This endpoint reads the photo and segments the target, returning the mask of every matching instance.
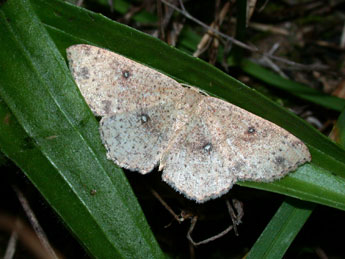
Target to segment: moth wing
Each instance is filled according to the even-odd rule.
[[[163,169],[163,180],[172,185],[175,189],[198,202],[203,202],[218,197],[226,192],[239,180],[270,181],[282,177],[302,164],[312,159],[306,146],[297,138],[278,126],[245,110],[216,98],[206,96],[200,103],[189,121],[169,146],[161,162],[161,169]]]
[[[107,156],[120,166],[143,173],[150,172],[159,160],[163,169],[163,179],[190,198],[200,202],[217,197],[228,190],[238,180],[270,181],[283,176],[305,162],[312,159],[306,146],[298,139],[280,127],[240,108],[216,98],[202,96],[196,91],[184,88],[174,80],[152,69],[112,52],[89,45],[74,45],[67,49],[67,55],[73,76],[85,100],[96,115],[103,117],[100,128],[102,139],[108,151]]]
[[[72,74],[81,92],[92,111],[98,116],[103,116],[116,113],[136,111],[161,104],[175,102],[181,102],[184,93],[184,89],[178,82],[159,72],[113,52],[93,46],[81,44],[70,46],[67,50],[67,56]]]
[[[185,93],[181,98],[179,103],[171,102],[160,103],[154,106],[143,106],[134,111],[117,113],[102,118],[100,125],[101,138],[108,152],[107,153],[108,158],[114,161],[120,166],[133,171],[138,171],[144,174],[150,172],[159,162],[163,153],[166,149],[170,141],[179,130],[185,124],[189,117],[189,109],[185,109],[201,97],[194,91],[183,88]]]
[[[80,44],[71,46],[67,50],[67,56],[72,74],[84,98],[95,115],[103,117],[100,124],[100,129],[102,140],[108,152],[106,156],[122,167],[144,173],[151,171],[158,162],[169,140],[176,130],[188,120],[191,107],[200,100],[201,95],[195,91],[183,87],[176,81],[157,71],[110,51],[93,46]]]
[[[161,160],[160,169],[163,169],[162,179],[179,192],[184,194],[185,196],[198,202],[203,202],[210,199],[218,197],[228,191],[236,181],[236,176],[229,170],[221,144],[222,136],[219,136],[216,128],[213,128],[206,124],[205,117],[209,115],[204,111],[202,105],[202,101],[195,110],[195,113],[191,116],[189,122],[179,132],[169,145]]]
[[[100,123],[100,131],[102,140],[107,150],[107,157],[112,160],[121,167],[134,171],[138,171],[144,174],[150,172],[157,164],[160,158],[162,152],[166,147],[169,140],[174,131],[173,127],[174,121],[174,113],[167,109],[174,109],[174,106],[163,106],[159,105],[148,109],[135,112],[125,112],[103,117]]]
[[[238,179],[242,180],[265,181],[272,181],[285,176],[288,172],[293,171],[300,165],[312,159],[308,149],[302,141],[284,129],[276,125],[241,108],[216,98],[210,97],[205,98],[205,107],[208,111],[209,116],[205,116],[207,119],[206,124],[210,127],[214,127],[214,121],[217,121],[220,125],[219,129],[223,138],[222,148],[228,150],[225,154],[228,167]]]

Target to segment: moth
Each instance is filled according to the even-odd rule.
[[[303,142],[279,126],[232,104],[214,97],[206,96],[193,87],[184,87],[173,79],[155,70],[113,52],[93,46],[80,44],[71,46],[67,50],[68,63],[74,79],[86,101],[94,114],[101,117],[99,130],[104,145],[107,151],[107,158],[113,161],[120,167],[145,174],[150,173],[157,165],[162,172],[162,179],[179,192],[199,203],[218,197],[227,192],[238,181],[250,181],[267,182],[281,178],[301,165],[312,160],[308,149]]]

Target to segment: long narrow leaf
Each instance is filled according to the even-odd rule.
[[[123,173],[105,158],[105,151],[98,134],[98,124],[77,90],[65,62],[31,7],[29,1],[21,0],[11,0],[2,5],[0,11],[0,68],[2,72],[0,78],[0,94],[13,115],[2,106],[2,113],[11,118],[9,124],[3,123],[1,149],[23,170],[87,248],[95,257],[108,258],[161,258],[162,254],[146,222],[143,214]],[[32,150],[23,148],[23,143],[25,139],[30,141]],[[3,140],[12,139],[12,144]],[[17,120],[23,129],[18,126]]]
[[[315,206],[314,204],[296,200],[286,199],[277,211],[250,251],[246,258],[248,259],[257,258],[263,258],[267,259],[272,258],[282,258],[285,253],[300,230],[311,214]]]
[[[327,138],[285,109],[270,101],[262,95],[206,63],[174,49],[160,41],[126,26],[116,23],[102,16],[80,8],[57,1],[51,1],[33,0],[35,9],[62,53],[70,45],[78,43],[87,43],[104,47],[154,68],[181,81],[201,88],[213,94],[274,122],[288,130],[300,138],[308,145],[313,157],[312,164],[303,166],[293,174],[279,181],[270,184],[244,183],[242,185],[273,191],[338,208],[345,209],[345,152]],[[327,196],[319,197],[320,192],[326,193]],[[336,183],[334,186],[326,183]]]

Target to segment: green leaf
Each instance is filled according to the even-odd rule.
[[[2,72],[0,79],[0,94],[27,135],[20,134],[14,138],[30,140],[55,171],[64,183],[61,188],[56,187],[55,182],[39,181],[38,178],[46,179],[43,170],[32,171],[32,167],[24,168],[30,156],[23,162],[19,159],[23,150],[20,140],[16,153],[5,153],[19,165],[30,178],[67,223],[72,230],[95,257],[109,257],[110,253],[119,254],[123,257],[160,257],[161,253],[151,234],[126,180],[121,171],[105,158],[105,151],[99,138],[98,125],[71,78],[65,62],[60,57],[71,44],[84,43],[95,45],[109,49],[160,71],[182,82],[202,88],[212,94],[248,110],[285,128],[301,139],[308,145],[313,157],[312,163],[301,167],[294,173],[280,181],[269,183],[254,183],[246,182],[242,185],[273,191],[345,210],[345,151],[290,112],[269,100],[259,93],[212,66],[196,58],[191,57],[150,36],[110,20],[105,17],[60,1],[31,0],[35,15],[26,1],[13,0],[4,4],[0,10],[1,17],[0,22],[0,68]],[[11,142],[0,143],[2,151],[14,148]],[[65,203],[59,200],[60,192],[66,192],[67,197]],[[83,209],[74,209],[74,205],[66,212],[70,203],[80,205]],[[45,27],[51,38],[47,36],[41,25]],[[91,195],[92,190],[97,190],[96,196]],[[65,213],[75,215],[68,218]],[[82,233],[87,228],[88,234]],[[56,52],[55,45],[60,52]],[[40,168],[39,161],[36,167]]]
[[[265,190],[269,190],[274,192],[283,194],[307,201],[310,201],[344,210],[345,210],[344,201],[345,192],[344,185],[344,180],[343,178],[333,174],[332,171],[328,171],[312,163],[301,167],[296,173],[291,174],[283,179],[272,183],[261,183],[251,182],[239,183],[239,185]]]
[[[64,60],[32,9],[28,0],[11,0],[2,5],[0,11],[0,69],[2,73],[0,77],[0,94],[3,101],[0,106],[2,119],[0,135],[1,150],[21,168],[89,251],[94,257],[105,258],[159,258],[164,257],[152,234],[134,195],[123,173],[105,157],[105,151],[99,137],[98,124],[77,89]]]
[[[296,200],[287,199],[282,204],[268,224],[250,251],[246,258],[248,259],[257,258],[263,258],[267,259],[272,258],[282,258],[288,248],[311,214],[315,206],[314,204]]]
[[[56,1],[33,0],[34,6],[39,16],[63,54],[68,46],[78,43],[88,43],[109,49],[160,71],[182,82],[202,88],[211,94],[222,98],[271,121],[283,127],[304,141],[308,146],[313,157],[311,165],[302,166],[294,173],[284,179],[270,184],[246,182],[241,184],[247,186],[273,191],[310,201],[316,202],[345,210],[345,151],[302,120],[290,112],[269,100],[261,94],[229,76],[212,66],[198,59],[185,54],[152,37],[121,24],[115,23],[102,16],[83,9]],[[326,192],[328,197],[318,197],[318,192]],[[335,188],[324,183],[337,183]]]

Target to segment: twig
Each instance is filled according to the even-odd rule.
[[[231,225],[227,228],[221,232],[211,237],[201,241],[197,242],[194,241],[191,236],[195,226],[198,219],[198,216],[194,216],[191,220],[191,224],[190,228],[187,233],[187,239],[195,246],[208,243],[217,239],[225,235],[233,229],[234,229],[236,236],[238,236],[237,227],[241,222],[241,220],[244,214],[243,211],[243,207],[241,202],[235,199],[232,199],[236,212],[236,214],[230,203],[227,199],[226,204],[231,218],[232,220],[232,225]]]
[[[283,28],[281,28],[277,26],[270,25],[253,22],[250,22],[249,25],[249,27],[259,31],[268,32],[285,36],[287,36],[289,35],[289,31]],[[231,22],[236,22],[236,19],[232,17]]]
[[[220,36],[238,46],[253,52],[256,52],[266,57],[289,65],[301,70],[317,70],[319,71],[328,69],[328,66],[319,64],[314,64],[308,65],[302,64],[279,57],[275,56],[271,54],[263,53],[258,48],[254,46],[250,46],[246,44],[211,27],[206,24],[195,18],[187,12],[181,0],[180,0],[181,8],[181,9],[172,4],[165,0],[161,0],[162,2],[183,15],[187,18],[198,24],[208,30]]]
[[[50,244],[45,233],[42,228],[39,224],[37,219],[34,213],[31,209],[27,200],[19,189],[13,186],[14,191],[15,191],[20,202],[32,226],[36,234],[44,248],[45,248],[50,256],[50,258],[58,259],[58,258]]]
[[[15,224],[15,228],[12,230],[10,238],[6,249],[5,254],[3,258],[5,259],[9,259],[13,258],[14,253],[15,253],[17,241],[18,239],[18,229],[20,225],[20,222],[17,217]]]
[[[259,13],[263,11],[268,3],[269,1],[270,0],[265,0],[265,1],[262,5],[258,10]]]
[[[181,222],[181,220],[170,207],[160,196],[155,190],[151,189],[152,194],[157,198],[160,202],[169,212],[180,224]]]
[[[204,35],[200,41],[197,47],[197,49],[192,56],[197,57],[205,51],[209,46],[211,42],[211,32],[209,29]],[[228,1],[223,7],[221,11],[219,12],[219,16],[214,19],[216,20],[212,22],[210,26],[210,27],[214,29],[219,28],[219,24],[220,25],[223,23],[225,16],[229,9],[230,5],[230,4]]]
[[[319,64],[313,64],[307,65],[303,64],[288,60],[287,59],[272,55],[270,54],[265,53],[261,54],[269,58],[294,67],[297,69],[311,71],[319,70],[317,71],[325,70],[329,69],[329,67],[325,65]]]
[[[277,73],[282,77],[286,79],[288,79],[288,76],[282,71],[278,65],[277,65],[270,59],[266,56],[263,56],[262,59],[263,63]]]
[[[241,202],[235,199],[232,199],[232,201],[235,207],[237,213],[236,213],[228,200],[226,200],[226,204],[232,221],[235,234],[237,236],[239,235],[237,229],[237,225],[239,225],[244,214],[243,210],[243,206]]]
[[[256,6],[257,0],[250,0],[248,1],[247,2],[246,20],[246,27],[247,27],[252,16],[254,12]]]
[[[43,259],[50,259],[51,257],[41,243],[37,236],[32,227],[28,225],[19,218],[11,215],[7,215],[6,213],[2,212],[0,214],[0,232],[13,233],[11,232],[16,231],[18,238],[18,245],[20,244],[28,252],[32,253],[32,258]],[[64,258],[60,252],[55,250],[55,252],[59,258]]]
[[[193,21],[206,29],[211,31],[216,34],[221,36],[227,40],[231,41],[234,44],[239,46],[243,48],[254,52],[258,51],[258,48],[242,43],[244,42],[239,41],[234,38],[223,33],[211,27],[206,24],[195,18],[186,11],[183,5],[181,7],[182,9],[179,8],[170,3],[165,0],[161,0],[162,2],[172,8],[178,12],[182,14],[187,18]]]
[[[272,70],[277,72],[278,74],[284,78],[288,79],[288,76],[281,70],[279,66],[274,63],[271,59],[266,56],[264,56],[258,61],[264,65],[269,66]],[[268,54],[273,55],[275,51],[279,48],[279,44],[277,43],[276,42],[270,50],[269,50]]]
[[[196,242],[192,239],[191,234],[196,224],[198,217],[196,216],[194,216],[191,221],[191,225],[189,230],[187,234],[187,238],[194,246],[198,246],[199,245],[208,243],[217,239],[223,236],[233,229],[233,225],[230,226],[226,229],[218,234],[204,240],[197,242]]]
[[[165,32],[163,23],[163,19],[162,6],[161,0],[156,0],[157,10],[157,12],[159,27],[158,35],[161,40],[165,40]]]

